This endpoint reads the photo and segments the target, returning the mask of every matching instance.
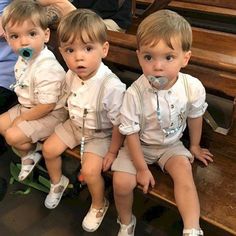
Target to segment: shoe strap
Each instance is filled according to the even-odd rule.
[[[183,231],[183,235],[185,235],[185,234],[189,236],[203,236],[204,235],[202,230],[200,229],[196,229],[192,228],[194,229],[184,229]]]
[[[131,221],[128,225],[124,224],[122,224],[118,216],[117,220],[117,223],[120,224],[121,229],[123,230],[127,230],[134,225],[134,217],[132,214]]]
[[[103,213],[105,212],[105,208],[106,208],[108,204],[108,201],[105,197],[104,202],[103,208],[102,206],[100,209],[93,208],[91,205],[90,211],[94,212],[95,214],[100,213],[104,214]]]
[[[22,162],[29,159],[30,160],[34,161],[35,164],[35,162],[38,158],[35,157],[38,157],[34,155],[39,155],[39,159],[40,157],[41,159],[41,155],[39,153],[35,152],[29,152],[26,156],[22,157],[21,158],[21,162]]]
[[[63,183],[62,185],[63,177],[62,175],[60,180],[57,184],[53,184],[51,183],[50,193],[51,192],[57,194],[61,192],[63,191],[56,192],[58,193],[54,192],[55,189],[61,186],[64,188]]]

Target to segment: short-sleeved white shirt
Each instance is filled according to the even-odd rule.
[[[54,109],[62,108],[65,104],[61,104],[60,98],[63,92],[63,87],[65,80],[65,72],[63,68],[56,59],[53,53],[45,47],[36,58],[30,60],[26,60],[20,56],[15,66],[16,85],[14,90],[17,94],[19,103],[26,107],[30,108],[38,104],[46,104],[55,103],[57,104]]]
[[[186,117],[195,118],[203,115],[207,107],[205,100],[206,96],[205,90],[202,84],[198,79],[186,74],[179,73],[177,82],[168,90],[161,90],[155,93],[145,76],[141,75],[134,83],[143,91],[142,99],[143,103],[143,109],[144,127],[140,135],[140,140],[147,144],[158,145],[166,145],[171,144],[180,139],[186,126]],[[120,132],[125,135],[129,135],[140,131],[140,121],[141,115],[140,101],[132,85],[131,85],[126,92],[121,110],[121,124],[119,127]],[[157,111],[157,96],[158,96],[160,112],[160,121],[158,120]],[[187,81],[187,86],[184,85],[184,75]],[[164,131],[171,130],[174,132],[168,134]],[[188,96],[186,92],[186,86],[189,94]]]
[[[103,81],[108,74],[112,74],[111,70],[106,66],[102,62],[97,72],[93,77],[88,80],[84,81],[79,78],[76,74],[69,70],[66,76],[66,83],[71,93],[67,101],[69,113],[70,118],[76,126],[82,127],[84,110],[86,108],[88,112],[86,116],[85,128],[92,129],[96,129],[96,110],[100,103],[102,109],[100,113],[101,123],[102,130],[103,129],[111,128],[114,125],[120,125],[120,108],[122,104],[124,93],[125,93],[126,85],[119,80],[115,75],[105,84],[103,95],[99,103],[98,99],[98,95]]]

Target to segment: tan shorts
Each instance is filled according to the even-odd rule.
[[[65,121],[67,117],[68,112],[63,108],[59,109],[51,112],[47,115],[37,120],[29,121],[24,121],[18,124],[18,126],[24,134],[28,137],[32,139],[32,143],[36,143],[38,141],[43,141],[53,133],[56,126],[60,123]],[[19,104],[16,105],[9,110],[8,111],[10,118],[11,122],[23,112],[29,110],[29,108],[26,108]]]
[[[164,146],[152,145],[145,145],[143,144],[141,145],[146,163],[149,164],[157,163],[164,172],[165,163],[166,164],[169,159],[175,156],[184,156],[190,160],[190,162],[193,162],[194,158],[190,152],[185,148],[181,141],[177,141],[176,143],[169,145]],[[125,172],[136,175],[136,169],[131,159],[127,146],[126,142],[123,147],[121,149],[118,155],[118,156],[113,163],[111,167],[112,171],[118,171]]]
[[[95,130],[89,129],[85,129],[84,136],[85,134],[85,139],[84,152],[90,152],[102,157],[104,157],[108,150],[110,145],[112,129],[102,130],[104,131],[96,132]],[[73,122],[69,119],[62,124],[60,124],[55,128],[55,132],[62,142],[66,145],[71,149],[72,149],[80,144],[82,136],[82,129],[79,127],[75,126]]]

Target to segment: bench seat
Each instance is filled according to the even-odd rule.
[[[226,145],[222,146],[222,139],[224,135],[216,133],[214,133],[213,137],[208,138],[209,148],[214,156],[214,162],[208,165],[208,167],[203,166],[199,161],[195,161],[193,165],[193,174],[200,201],[201,209],[201,219],[225,231],[230,235],[236,235],[236,158],[236,139],[226,138],[225,143]],[[149,191],[148,196],[155,200],[159,200],[171,207],[176,206],[174,197],[172,181],[168,174],[163,173],[158,166],[152,165],[150,168],[156,181],[155,187]],[[67,149],[65,155],[80,159],[80,151],[78,147],[72,150]],[[110,178],[113,173],[109,172],[104,174]],[[137,186],[140,190],[141,187]]]

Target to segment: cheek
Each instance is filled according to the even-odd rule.
[[[151,74],[152,70],[152,68],[151,64],[143,63],[141,63],[142,70],[144,74]]]

